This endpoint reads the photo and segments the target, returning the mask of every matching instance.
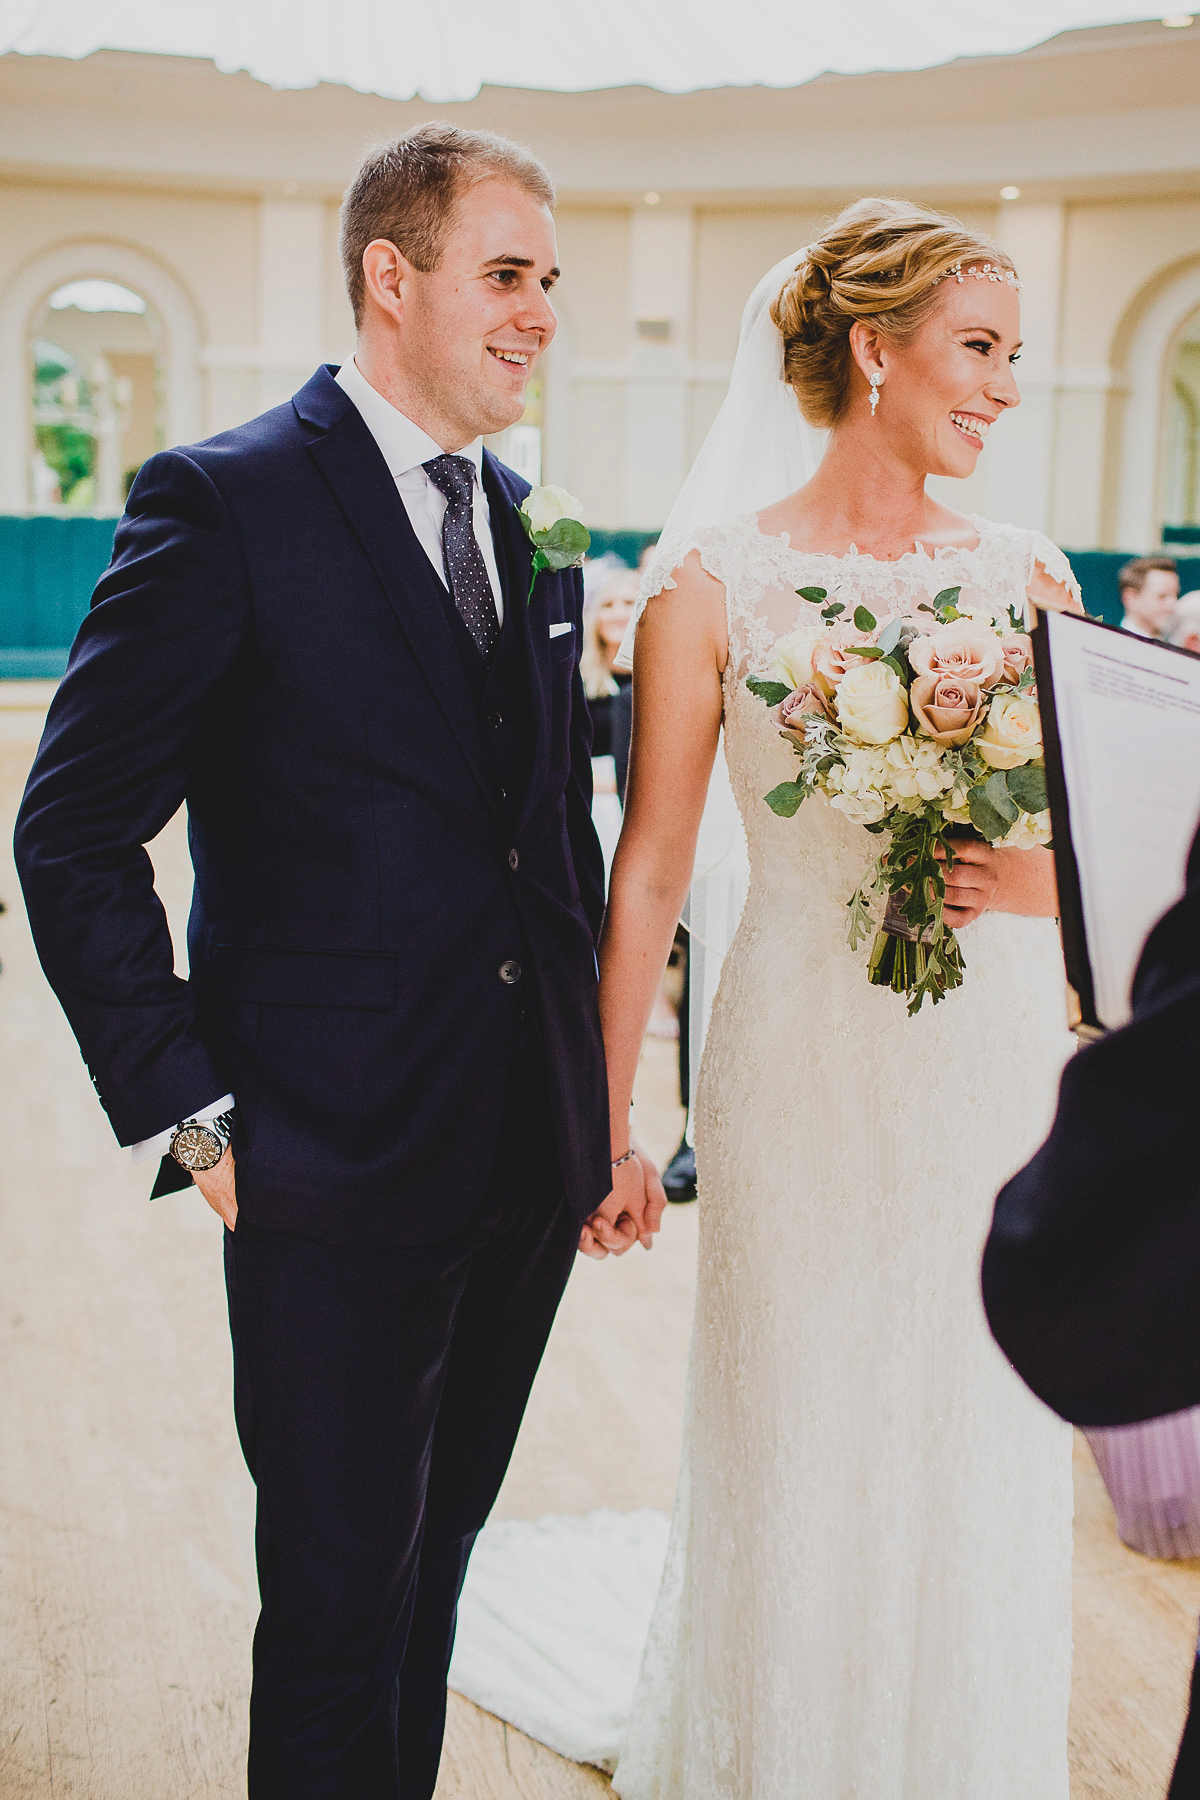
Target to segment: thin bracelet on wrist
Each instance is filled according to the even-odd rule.
[[[612,1160],[611,1166],[614,1171],[618,1169],[634,1157],[636,1153],[634,1148],[632,1147],[620,1157]]]

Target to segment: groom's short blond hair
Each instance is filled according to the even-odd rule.
[[[429,123],[371,150],[343,197],[340,218],[340,247],[346,283],[357,326],[361,322],[365,293],[362,253],[376,239],[391,241],[414,267],[427,273],[437,268],[443,252],[446,234],[463,191],[478,181],[493,176],[515,184],[553,210],[556,190],[547,170],[531,152],[511,140],[489,132],[463,130],[446,122]]]

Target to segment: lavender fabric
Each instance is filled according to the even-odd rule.
[[[1200,1557],[1200,1407],[1135,1424],[1084,1431],[1116,1512],[1121,1541],[1145,1555],[1165,1559]]]

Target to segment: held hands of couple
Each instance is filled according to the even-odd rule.
[[[621,1256],[639,1241],[647,1251],[652,1248],[654,1235],[659,1231],[667,1201],[657,1169],[643,1150],[633,1142],[634,1155],[613,1170],[613,1189],[604,1203],[587,1221],[582,1229],[579,1247],[581,1253],[600,1261],[610,1254]]]
[[[1028,916],[1054,916],[1057,912],[1057,893],[1052,852],[1045,848],[999,849],[984,842],[965,839],[954,841],[954,865],[945,874],[944,921],[955,931],[972,922],[988,910]],[[935,852],[940,862],[946,860],[940,844]]]
[[[219,1162],[207,1171],[193,1171],[192,1179],[209,1205],[220,1217],[229,1230],[235,1230],[238,1210],[235,1183],[235,1163],[231,1148],[227,1146]]]

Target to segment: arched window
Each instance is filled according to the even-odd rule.
[[[1194,533],[1200,541],[1200,309],[1185,325],[1177,343],[1169,372],[1168,391],[1169,418],[1163,489],[1164,535],[1185,541]]]
[[[91,277],[68,281],[54,290],[31,322],[30,351],[34,443],[31,447],[29,503],[34,510],[119,514],[138,466],[164,444],[162,327],[157,313],[142,294],[115,281]]]

